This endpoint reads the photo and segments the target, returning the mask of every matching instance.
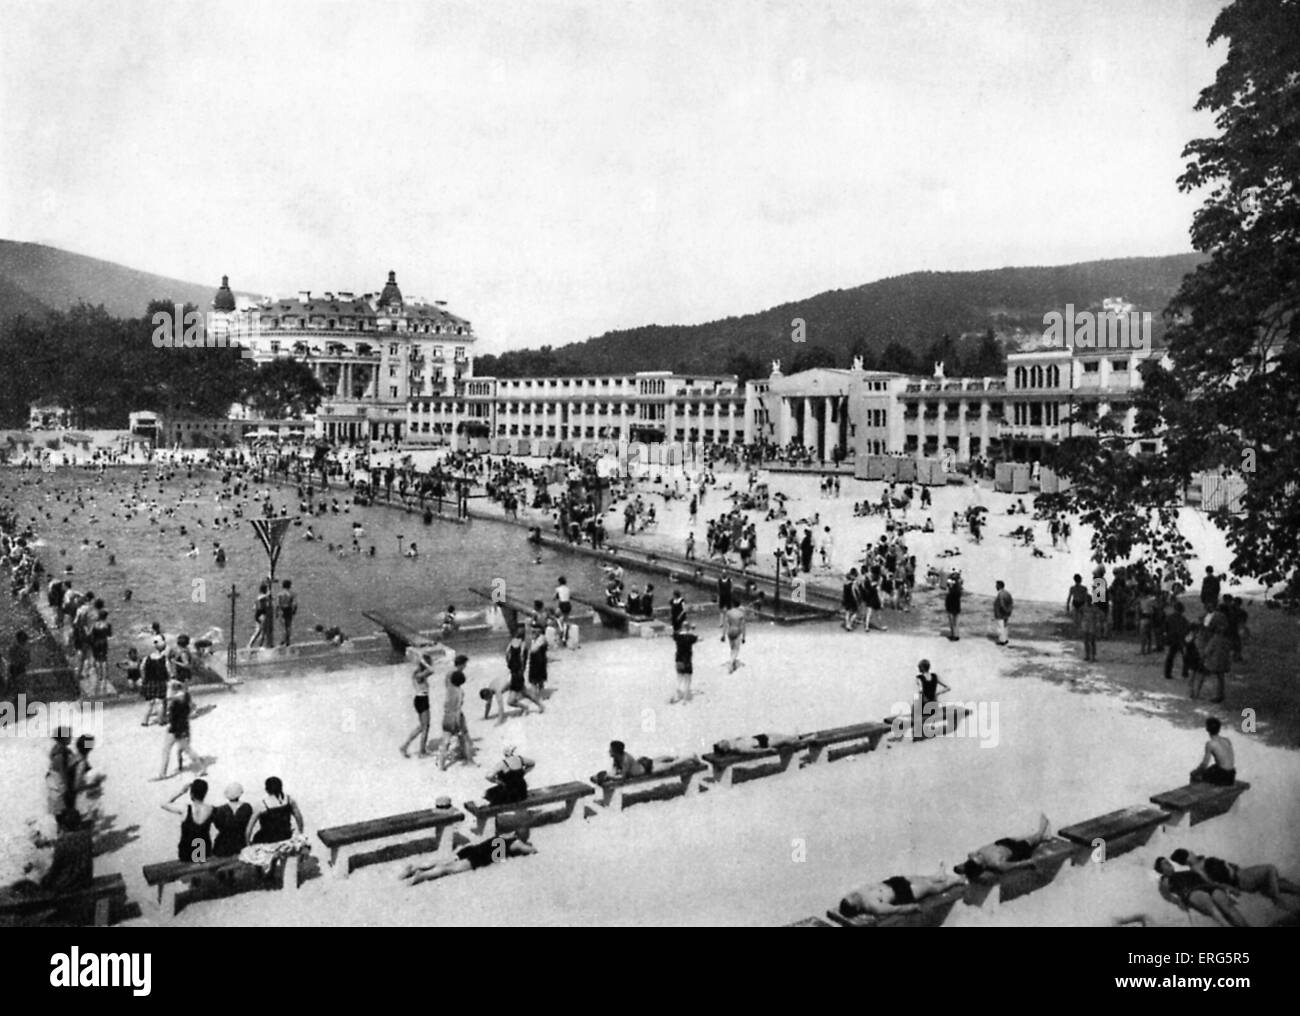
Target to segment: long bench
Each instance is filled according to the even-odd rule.
[[[971,714],[971,710],[968,706],[944,705],[941,709],[928,716],[921,712],[922,728],[920,733],[912,729],[912,741],[924,741],[944,736],[957,729],[962,720]],[[883,722],[892,730],[897,726],[911,728],[915,725],[915,713],[910,711],[885,717]],[[900,729],[899,737],[903,736]]]
[[[715,783],[729,786],[786,771],[794,756],[808,749],[808,744],[801,740],[800,742],[754,752],[706,753],[701,757],[712,769],[712,778]],[[747,764],[775,760],[776,765],[751,766]]]
[[[423,810],[324,829],[318,832],[318,838],[329,851],[329,862],[335,875],[345,879],[350,873],[354,861],[364,848],[379,848],[385,841],[390,845],[396,840],[406,840],[412,833],[434,831],[434,836],[430,851],[435,853],[442,849],[447,829],[462,822],[465,817],[464,813],[455,809],[444,808]]]
[[[422,648],[440,645],[437,641],[426,636],[411,626],[380,612],[372,611],[362,611],[362,616],[380,626],[388,637],[395,652],[403,655],[410,646]]]
[[[957,885],[940,894],[928,897],[920,901],[918,911],[880,916],[872,915],[860,915],[850,918],[833,909],[827,911],[828,919],[838,925],[845,927],[938,927],[942,925],[957,902],[963,899],[967,886]]]
[[[1240,795],[1250,788],[1250,783],[1239,781],[1230,786],[1225,786],[1198,782],[1150,797],[1151,803],[1170,813],[1169,825],[1177,826],[1190,814],[1190,825],[1195,825],[1210,818],[1226,813],[1234,808]]]
[[[564,804],[564,810],[556,820],[565,820],[571,816],[578,801],[595,793],[595,787],[588,783],[580,782],[572,782],[530,791],[524,800],[499,804],[491,804],[484,802],[465,802],[464,809],[476,819],[475,835],[497,835],[497,818],[525,814],[525,823],[531,822],[530,811],[555,804]]]
[[[235,857],[214,858],[201,862],[168,861],[144,866],[143,873],[146,883],[158,891],[158,907],[164,914],[171,915],[175,914],[179,882],[188,885],[192,882],[215,877],[226,872],[237,878],[258,869],[255,865],[248,864]],[[284,871],[284,884],[286,888],[297,888],[297,856],[287,859]]]
[[[1116,857],[1144,845],[1158,828],[1166,823],[1171,814],[1163,809],[1144,805],[1135,805],[1059,830],[1059,836],[1071,841],[1081,849],[1074,856],[1075,865],[1087,863],[1096,845],[1103,846],[1105,859]]]
[[[1005,903],[1044,887],[1054,880],[1067,862],[1079,853],[1082,847],[1066,838],[1054,837],[1036,845],[1033,857],[1034,865],[1018,868],[1005,872],[985,872],[969,884],[963,900],[969,906],[982,906],[995,889],[1000,902]]]
[[[828,762],[851,755],[874,750],[880,741],[891,729],[887,724],[867,722],[815,732],[805,738],[808,750],[805,764],[818,763],[824,751]]]
[[[628,791],[656,784],[662,784],[669,779],[677,779],[680,789],[674,790],[671,796],[682,796],[688,793],[694,778],[698,773],[708,770],[710,766],[698,759],[689,759],[640,776],[621,779],[592,780],[602,793],[598,803],[607,808],[615,805],[614,810],[621,810],[629,805]]]
[[[23,927],[68,921],[74,913],[84,922],[84,915],[91,915],[91,921],[95,927],[109,926],[114,913],[124,909],[127,897],[125,881],[120,873],[94,877],[90,885],[78,890],[59,892],[39,892],[20,898],[0,901],[0,927]]]

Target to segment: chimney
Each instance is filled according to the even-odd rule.
[[[303,302],[310,302],[312,298],[311,291],[299,291],[299,296]]]

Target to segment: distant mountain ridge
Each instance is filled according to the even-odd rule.
[[[1198,253],[1117,259],[1044,267],[1018,267],[958,272],[914,272],[847,289],[834,290],[751,314],[695,325],[651,325],[615,331],[547,351],[523,350],[483,358],[483,375],[515,376],[522,373],[599,373],[662,369],[701,373],[721,371],[738,358],[764,361],[781,359],[787,372],[795,358],[819,346],[840,366],[848,366],[853,355],[863,354],[872,362],[894,341],[919,353],[947,334],[955,341],[992,330],[1008,348],[1016,348],[1042,334],[1044,314],[1073,304],[1076,311],[1101,310],[1105,299],[1122,297],[1138,312],[1152,312],[1157,342],[1162,331],[1160,315],[1186,275],[1204,259]],[[797,318],[805,324],[803,345],[792,342],[793,323]]]
[[[113,317],[130,318],[143,316],[150,300],[158,299],[195,305],[207,311],[220,282],[219,278],[207,283],[193,283],[135,270],[116,263],[39,244],[0,240],[0,326],[20,314],[39,317],[49,310],[66,310],[80,301],[101,306]]]

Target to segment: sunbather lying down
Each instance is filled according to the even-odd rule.
[[[508,858],[537,853],[536,849],[528,841],[528,829],[522,828],[517,832],[507,836],[492,836],[475,843],[468,844],[458,849],[453,859],[438,861],[424,865],[408,865],[399,877],[409,885],[413,885],[451,875],[477,869]]]
[[[1050,838],[1050,823],[1045,815],[1041,815],[1039,824],[1036,830],[1019,838],[1005,837],[968,854],[966,861],[954,869],[972,881],[986,871],[1000,873],[1035,865],[1034,852],[1038,845]]]
[[[721,754],[737,754],[759,753],[778,748],[798,745],[806,739],[805,735],[791,735],[775,733],[758,733],[750,736],[716,742],[713,747],[714,752]]]
[[[966,880],[960,875],[941,872],[932,876],[919,875],[895,876],[880,882],[865,885],[848,893],[840,902],[839,911],[843,916],[851,918],[863,915],[882,916],[921,911],[920,900],[944,893],[950,889],[965,884]]]

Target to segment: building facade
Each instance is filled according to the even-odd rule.
[[[455,444],[460,436],[578,442],[606,440],[640,441],[644,443],[735,444],[745,440],[745,393],[735,376],[684,375],[665,371],[573,377],[513,378],[473,378],[456,390],[412,395],[406,440],[412,444]]]
[[[406,438],[410,404],[414,397],[437,395],[452,398],[463,396],[467,380],[473,376],[474,333],[470,322],[445,310],[440,302],[404,299],[393,271],[380,292],[357,295],[351,292],[299,293],[298,298],[265,300],[239,307],[225,277],[213,301],[213,330],[230,342],[240,344],[259,365],[283,356],[307,364],[327,391],[313,421],[315,435],[333,441],[400,441]]]

